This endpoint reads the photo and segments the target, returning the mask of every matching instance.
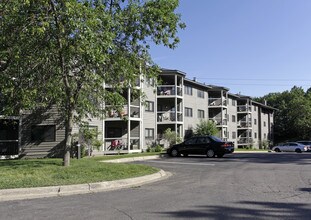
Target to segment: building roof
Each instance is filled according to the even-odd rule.
[[[166,74],[164,73],[177,74],[181,75],[185,77],[186,75],[187,74],[179,70],[168,69],[162,68],[161,69],[162,72],[160,72]]]
[[[206,83],[201,83],[197,81],[196,81],[195,77],[193,80],[186,78],[184,80],[185,82],[193,84],[197,86],[203,87],[207,89],[210,89],[213,88],[209,85],[204,84]]]

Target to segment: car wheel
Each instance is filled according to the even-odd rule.
[[[281,151],[278,147],[277,149],[276,147],[275,152],[281,152]]]
[[[188,154],[184,153],[183,155],[184,157],[188,157]]]
[[[177,149],[175,148],[171,150],[171,154],[170,154],[172,157],[176,157],[180,155]]]
[[[221,158],[225,155],[222,153],[221,153],[217,154],[218,159],[219,158]]]
[[[213,149],[208,149],[206,153],[206,156],[209,158],[215,157],[215,153]]]
[[[298,148],[294,150],[296,151],[294,152],[298,153],[302,153],[301,149]]]

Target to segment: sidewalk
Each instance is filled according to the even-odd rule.
[[[154,174],[138,177],[133,178],[110,181],[72,185],[57,186],[26,188],[8,189],[0,190],[0,202],[4,201],[19,200],[29,199],[50,197],[71,195],[78,194],[94,193],[98,192],[109,191],[120,189],[133,187],[158,181],[169,177],[171,174],[162,170]],[[136,161],[152,159],[157,159],[162,156],[157,155],[155,156],[151,156],[131,158],[126,158],[114,160],[106,161],[100,161],[103,162],[112,162],[116,163]]]

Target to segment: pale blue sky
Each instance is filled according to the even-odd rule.
[[[188,78],[196,77],[198,81],[230,88],[230,92],[253,96],[262,96],[271,92],[280,92],[291,89],[294,85],[301,86],[305,89],[311,87],[311,0],[180,0],[180,6],[178,10],[187,26],[186,30],[181,30],[179,34],[181,41],[177,49],[173,50],[162,47],[153,47],[151,53],[155,62],[164,68],[177,69],[186,73]]]

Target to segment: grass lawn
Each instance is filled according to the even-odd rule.
[[[0,161],[0,189],[32,187],[63,185],[108,181],[128,178],[146,175],[154,173],[158,171],[158,169],[149,166],[136,164],[123,164],[101,163],[100,160],[104,160],[117,158],[139,156],[154,155],[156,154],[140,154],[135,155],[131,154],[127,155],[107,156],[88,158],[84,158],[79,160],[75,159],[71,159],[71,167],[62,167],[62,159],[42,159],[20,160],[4,160]]]

